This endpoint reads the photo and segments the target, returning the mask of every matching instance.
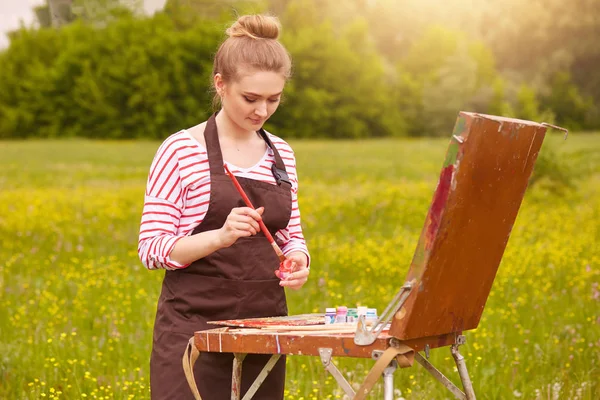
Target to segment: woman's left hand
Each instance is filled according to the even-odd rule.
[[[307,265],[308,261],[308,258],[306,254],[302,252],[292,252],[286,256],[289,260],[293,261],[293,273],[282,274],[279,270],[274,271],[281,280],[279,285],[290,289],[297,290],[301,288],[307,281],[309,274],[309,270]]]

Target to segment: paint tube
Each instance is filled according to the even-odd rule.
[[[347,314],[348,310],[346,306],[339,306],[338,308],[337,306],[336,318],[335,322],[338,323],[345,323],[346,321]]]
[[[331,324],[335,323],[336,317],[336,308],[326,308],[325,319],[325,324]]]
[[[368,308],[366,313],[365,320],[367,326],[372,326],[377,322],[378,318],[377,313],[377,309],[373,308]]]
[[[346,322],[351,323],[357,323],[358,321],[358,310],[355,308],[349,308],[347,314],[346,318]]]

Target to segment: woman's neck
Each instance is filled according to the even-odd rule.
[[[216,116],[216,123],[218,128],[219,136],[235,142],[243,142],[254,138],[253,134],[256,132],[252,131],[249,131],[242,128],[230,119],[222,109]]]

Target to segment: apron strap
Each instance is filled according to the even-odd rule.
[[[400,368],[404,368],[412,366],[414,359],[414,349],[402,344],[397,347],[390,347],[384,351],[368,374],[363,383],[357,391],[354,400],[364,400],[368,395],[377,381],[380,377],[384,370],[395,357]]]
[[[198,389],[195,380],[193,369],[194,365],[198,358],[200,353],[196,347],[194,342],[194,338],[192,335],[187,346],[182,360],[184,372],[189,386],[194,396],[195,400],[202,400]]]
[[[207,121],[204,132],[205,141],[209,163],[211,177],[221,175],[225,175],[224,168],[224,163],[220,146],[216,122],[216,117],[217,113],[214,113]]]
[[[287,184],[290,190],[291,188],[291,182],[288,175],[286,170],[285,165],[278,151],[268,136],[265,130],[261,128],[258,132],[263,139],[272,150],[274,154],[275,162],[272,167],[272,172],[276,181],[277,185]]]

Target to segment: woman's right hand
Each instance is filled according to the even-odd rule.
[[[232,209],[223,226],[219,231],[219,237],[221,241],[222,247],[228,247],[234,244],[240,237],[248,237],[256,234],[261,230],[258,221],[262,220],[262,215],[264,211],[264,207],[261,207],[255,210],[248,207],[239,207]]]

